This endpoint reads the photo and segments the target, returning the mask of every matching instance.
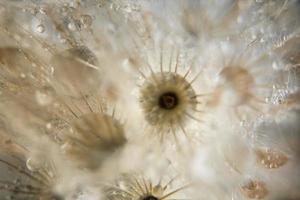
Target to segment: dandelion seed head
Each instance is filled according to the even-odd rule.
[[[264,182],[258,181],[253,181],[251,180],[243,186],[242,189],[241,189],[244,194],[247,197],[251,199],[263,199],[268,193],[268,191]]]
[[[188,82],[181,76],[176,74],[170,73],[161,73],[163,74],[155,73],[152,77],[148,77],[152,80],[146,80],[146,82],[141,90],[141,95],[140,99],[142,108],[144,111],[147,121],[152,125],[157,126],[157,129],[166,129],[166,127],[181,126],[178,124],[184,124],[187,117],[186,117],[185,113],[195,109],[197,104],[195,98],[196,95],[194,91],[189,82]]]
[[[65,142],[63,146],[63,150],[74,157],[80,162],[82,166],[85,166],[93,168],[97,167],[103,158],[108,157],[104,154],[113,153],[119,148],[123,146],[126,142],[124,131],[122,126],[117,120],[112,117],[105,114],[95,113],[89,113],[81,116],[74,121],[74,126],[75,132],[66,136]]]

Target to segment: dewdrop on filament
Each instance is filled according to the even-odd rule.
[[[45,28],[43,24],[39,24],[38,26],[37,24],[36,31],[39,33],[44,33],[45,29]]]

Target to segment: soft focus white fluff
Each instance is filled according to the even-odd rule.
[[[300,22],[300,1],[273,1],[229,0],[216,1],[178,0],[171,1],[163,0],[58,0],[20,0],[16,1],[2,0],[0,4],[0,48],[11,46],[28,51],[33,61],[41,61],[25,68],[23,62],[19,62],[21,74],[15,74],[21,82],[13,81],[9,82],[7,77],[19,71],[13,69],[8,73],[4,62],[0,66],[0,138],[4,149],[6,137],[30,150],[23,153],[25,158],[45,159],[54,163],[58,177],[51,189],[66,199],[83,200],[106,199],[102,187],[113,183],[124,173],[138,173],[153,181],[153,183],[166,182],[175,177],[175,181],[170,184],[171,191],[191,182],[191,186],[175,194],[167,199],[202,199],[215,200],[234,199],[250,199],[240,189],[250,180],[260,180],[266,184],[268,193],[263,199],[278,200],[295,200],[300,198],[299,147],[299,108]],[[62,145],[57,142],[55,136],[61,134],[61,130],[52,118],[52,113],[62,113],[66,121],[71,120],[73,115],[60,103],[65,101],[77,114],[90,112],[82,97],[72,96],[74,91],[83,95],[91,95],[89,101],[96,110],[98,102],[93,97],[98,95],[103,102],[104,113],[115,113],[115,117],[123,123],[127,142],[124,147],[108,156],[98,168],[93,170],[78,168],[71,158],[61,152]],[[160,72],[160,63],[162,58],[163,70],[167,70],[171,61],[173,72],[176,61],[176,53],[179,53],[178,66],[178,73],[183,75],[190,69],[187,80],[191,81],[199,73],[192,86],[196,93],[205,95],[200,98],[203,102],[199,107],[204,113],[194,113],[202,122],[191,120],[185,128],[188,138],[183,134],[182,130],[176,130],[177,143],[171,133],[162,142],[145,119],[139,103],[139,87],[144,81],[142,74],[150,77],[151,71]],[[65,50],[71,47],[73,43],[89,48],[99,61],[91,75],[93,79],[91,92],[74,86],[73,91],[62,87],[56,87],[55,72],[53,65],[53,55],[59,55]],[[221,76],[222,70],[232,66],[246,68],[255,82],[248,91],[254,98],[245,98]],[[276,169],[266,169],[257,161],[256,150],[265,147],[274,149],[281,152],[288,158],[288,162]],[[18,178],[17,174],[9,173],[4,164],[0,163],[0,180],[8,180]],[[72,77],[62,71],[63,80],[83,82],[80,78],[82,74]],[[55,28],[55,19],[65,20],[61,31]],[[1,199],[13,194],[0,187],[0,195]],[[4,159],[15,153],[2,150]],[[82,24],[83,16],[88,16],[88,24]],[[27,199],[15,194],[15,200]],[[42,86],[54,87],[53,91]],[[244,84],[241,80],[233,85]],[[63,12],[62,8],[72,11]]]

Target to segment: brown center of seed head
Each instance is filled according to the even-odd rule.
[[[166,92],[161,95],[160,96],[158,102],[160,108],[168,110],[174,109],[178,104],[178,97],[176,93],[172,92]]]
[[[44,199],[57,200],[63,200],[63,197],[57,194],[50,194],[52,195],[45,197],[40,198],[42,199],[46,198]]]
[[[160,200],[158,198],[151,195],[150,195],[143,197],[142,200]]]

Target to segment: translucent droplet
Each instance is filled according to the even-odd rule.
[[[82,24],[84,28],[89,28],[92,24],[93,21],[91,16],[89,15],[82,15],[80,19],[80,21]]]
[[[51,123],[47,123],[46,126],[47,129],[51,129],[52,128],[52,124]]]
[[[240,15],[237,19],[237,23],[240,24],[243,22],[243,19]]]
[[[54,71],[54,67],[51,66],[49,72],[50,70],[50,75],[53,75]]]
[[[70,22],[68,25],[68,29],[72,31],[76,31],[76,26],[74,22]]]
[[[265,100],[266,103],[269,103],[270,102],[270,98],[268,97],[266,97]]]
[[[43,33],[45,30],[45,29],[44,25],[40,24],[36,27],[36,31],[39,33]]]
[[[53,98],[53,91],[49,88],[45,87],[41,89],[36,91],[35,96],[37,103],[41,105],[42,106],[48,105],[52,102]]]
[[[274,70],[278,70],[279,68],[277,63],[275,62],[272,63],[272,67]]]
[[[42,166],[42,161],[40,159],[32,158],[28,158],[26,162],[26,167],[31,171],[38,171]]]

